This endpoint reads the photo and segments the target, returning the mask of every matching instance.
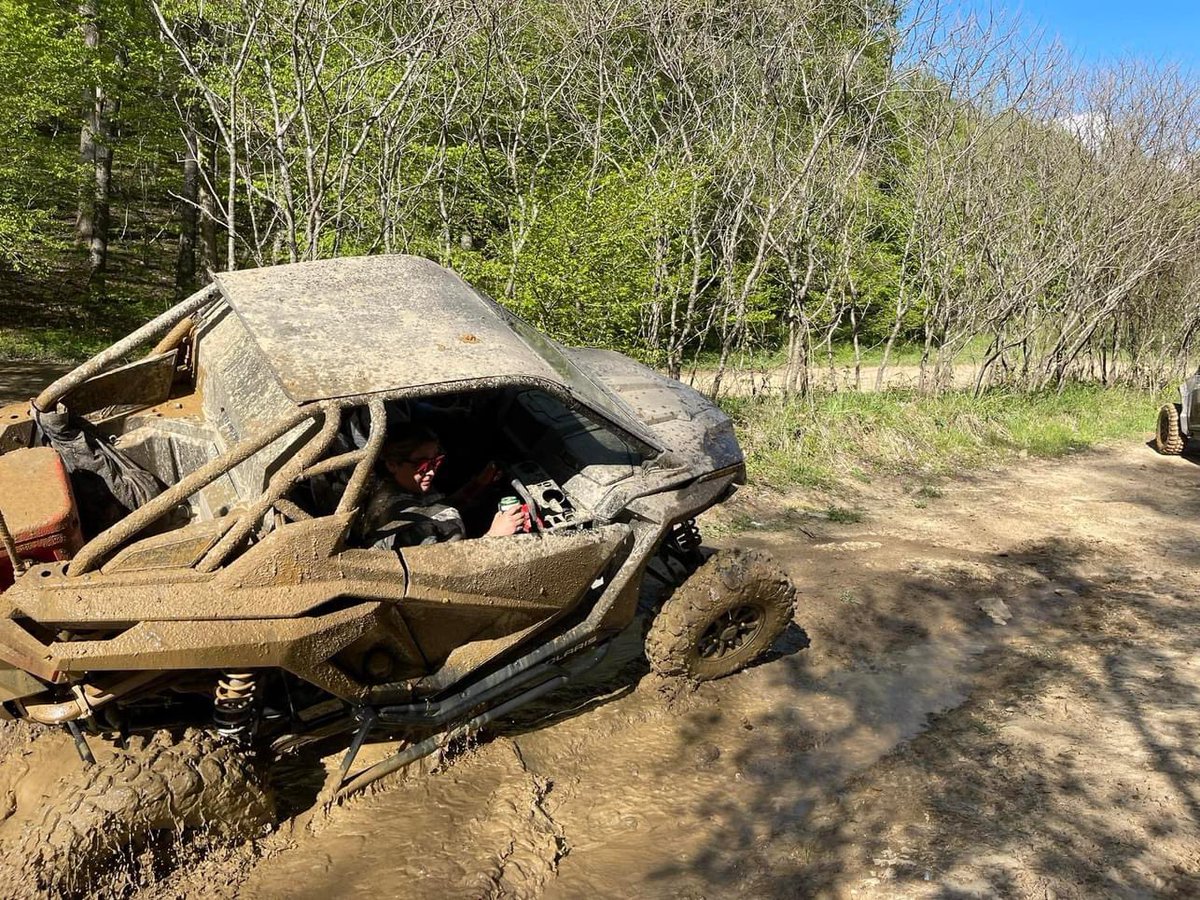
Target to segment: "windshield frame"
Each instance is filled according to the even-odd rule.
[[[574,402],[583,411],[589,410],[602,419],[597,423],[619,428],[660,455],[666,449],[657,437],[622,398],[606,386],[590,376],[569,358],[560,344],[477,288],[466,282],[478,296],[492,307],[500,318],[527,346],[553,369]]]

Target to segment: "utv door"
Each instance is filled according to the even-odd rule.
[[[618,555],[625,553],[632,530],[626,525],[609,525],[591,530],[457,541],[401,549],[401,556],[408,575],[406,598],[399,607],[432,672],[441,669],[435,681],[445,687],[512,645],[539,626],[576,608]]]

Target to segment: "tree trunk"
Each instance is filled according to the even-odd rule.
[[[113,155],[106,118],[102,115],[100,119],[101,127],[98,135],[100,139],[95,148],[95,198],[93,226],[89,244],[89,267],[92,284],[103,294],[104,288],[104,276],[107,266],[108,242],[110,218],[110,199]],[[98,103],[102,105],[106,102],[101,98]]]
[[[107,125],[104,113],[105,99],[103,86],[90,84],[85,88],[82,100],[82,121],[80,137],[80,157],[87,173],[81,187],[76,225],[77,242],[89,250],[89,280],[92,285],[103,288],[103,275],[107,254],[108,196],[111,179],[112,152],[108,144]],[[99,0],[81,0],[78,9],[83,40],[91,58],[98,55],[101,40],[99,20]]]
[[[852,305],[850,309],[851,325],[851,331],[854,363],[853,374],[853,382],[855,391],[861,391],[861,376],[862,362],[861,349],[859,335],[859,322],[855,308]]]
[[[200,184],[198,136],[191,124],[187,123],[184,129],[184,150],[181,193],[182,199],[179,240],[175,276],[175,293],[177,301],[183,299],[194,290],[196,277],[196,255],[199,230],[199,194]]]
[[[204,175],[199,186],[200,221],[199,226],[199,261],[206,280],[208,272],[220,270],[215,193],[216,188],[217,146],[215,140],[210,143],[204,167]]]

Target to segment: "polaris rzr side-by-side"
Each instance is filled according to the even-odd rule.
[[[50,386],[31,402],[0,410],[0,715],[69,730],[83,762],[25,827],[25,849],[35,875],[51,890],[160,827],[260,827],[274,816],[261,768],[316,742],[341,740],[345,758],[326,783],[325,799],[338,799],[567,684],[603,659],[616,635],[633,622],[647,569],[668,573],[678,585],[653,616],[644,644],[651,667],[662,673],[704,680],[735,672],[767,651],[793,618],[794,589],[764,554],[745,551],[702,552],[694,517],[729,496],[744,476],[744,461],[728,418],[700,394],[615,352],[563,348],[432,261],[382,255],[223,273],[210,285]],[[436,429],[447,459],[438,476],[449,489],[489,462],[501,474],[486,486],[485,507],[515,495],[528,514],[528,533],[383,548],[362,539],[362,514],[380,483],[380,452],[399,422]],[[391,741],[397,752],[371,765],[357,764],[365,742]]]

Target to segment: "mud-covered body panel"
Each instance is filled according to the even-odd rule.
[[[659,462],[659,468],[688,467],[697,477],[744,464],[744,458],[729,417],[698,391],[676,380],[662,375],[614,351],[587,349],[568,350],[572,359],[622,398],[667,449],[668,458]]]
[[[435,386],[468,389],[483,382],[529,382],[555,385],[614,424],[644,438],[643,426],[618,397],[578,369],[562,348],[449,271],[426,259],[401,254],[318,261],[225,273],[216,276],[227,306],[235,311],[275,381],[295,403]]]
[[[1197,372],[1183,382],[1180,386],[1181,405],[1180,410],[1180,428],[1186,438],[1200,433],[1200,372]]]
[[[530,535],[408,548],[402,559],[390,551],[343,549],[340,541],[348,519],[335,517],[281,527],[221,572],[211,575],[189,571],[95,572],[72,579],[61,564],[41,566],[4,596],[10,612],[0,620],[0,660],[25,668],[36,659],[36,674],[51,680],[57,674],[138,669],[225,669],[279,665],[343,697],[360,696],[365,689],[327,671],[326,661],[366,633],[378,617],[380,604],[392,605],[408,640],[394,649],[395,669],[409,677],[430,674],[457,648],[476,642],[492,642],[532,627],[574,607],[628,538],[628,527],[615,526],[540,538]],[[27,619],[51,630],[108,630],[103,640],[38,641],[14,620]]]
[[[745,459],[736,439],[731,420],[706,397],[689,386],[660,374],[615,351],[588,349],[573,349],[568,352],[573,361],[619,395],[635,412],[643,423],[651,428],[676,462],[692,466],[699,475],[741,464]]]

